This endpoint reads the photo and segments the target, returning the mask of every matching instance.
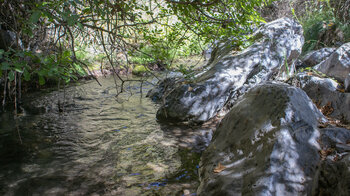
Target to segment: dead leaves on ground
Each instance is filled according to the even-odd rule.
[[[215,173],[219,173],[226,169],[226,167],[220,163],[218,163],[218,166],[214,168],[213,172]]]
[[[337,127],[341,127],[343,128],[350,129],[350,126],[348,125],[343,124],[340,120],[334,119],[329,116],[334,112],[334,108],[332,106],[332,102],[328,102],[326,105],[322,106],[321,105],[321,101],[317,101],[313,100],[314,103],[321,113],[325,115],[328,121],[326,122],[321,122],[321,119],[318,127],[321,128],[325,128],[329,125],[333,125]]]
[[[323,149],[319,151],[319,153],[321,157],[322,160],[325,160],[327,156],[332,154],[335,150],[334,148],[329,148],[327,149]]]
[[[326,116],[328,116],[332,114],[334,110],[332,106],[332,104],[333,103],[329,102],[328,103],[320,108],[320,111]]]

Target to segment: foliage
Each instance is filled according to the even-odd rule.
[[[334,16],[341,22],[345,24],[349,24],[350,16],[350,1],[348,0],[330,0],[330,5],[334,10]]]
[[[38,82],[40,85],[44,85],[47,79],[51,79],[56,80],[61,79],[68,83],[72,78],[77,79],[77,75],[83,76],[87,74],[81,66],[77,64],[72,62],[70,58],[71,52],[66,50],[61,53],[59,53],[48,55],[42,55],[33,53],[29,51],[9,51],[0,50],[0,57],[2,60],[0,74],[0,78],[3,74],[3,72],[7,72],[7,78],[11,83],[15,78],[15,74],[18,73],[26,82],[34,78],[38,78]],[[11,55],[12,52],[15,54]]]
[[[300,21],[303,26],[304,31],[305,43],[303,47],[303,54],[305,54],[312,50],[315,50],[324,47],[334,47],[338,35],[332,35],[337,33],[335,31],[342,32],[341,38],[343,35],[343,40],[340,42],[345,42],[350,41],[350,24],[347,22],[343,22],[338,16],[337,12],[335,8],[331,7],[331,4],[327,1],[322,1],[318,4],[313,4],[306,8],[307,10],[305,16],[301,17]],[[333,36],[332,38],[332,42],[328,41],[324,38],[323,34],[329,34],[329,36]]]
[[[206,44],[227,37],[245,38],[259,23],[264,22],[255,9],[272,0],[228,0],[224,1],[212,0],[193,1],[189,0],[138,0],[122,1],[110,0],[106,1],[96,0],[87,1],[81,0],[40,0],[34,1],[14,0],[12,1],[1,1],[0,16],[1,29],[10,30],[23,42],[23,48],[7,53],[8,48],[3,48],[4,61],[2,65],[2,71],[8,72],[5,81],[13,79],[13,75],[27,79],[34,80],[38,75],[38,84],[44,84],[46,79],[55,78],[67,81],[77,78],[77,75],[83,75],[90,64],[107,60],[112,69],[116,69],[127,62],[132,62],[140,64],[157,63],[168,65],[178,56],[188,56],[194,54],[200,54]],[[98,56],[93,58],[87,50],[94,47]],[[123,80],[119,75],[115,75],[118,79]]]

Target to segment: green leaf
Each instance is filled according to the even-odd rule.
[[[82,30],[84,29],[83,25],[79,22],[78,21],[77,25],[81,31]]]
[[[29,72],[25,69],[23,73],[24,79],[25,81],[29,81],[31,76]]]
[[[11,81],[13,81],[15,77],[15,73],[12,71],[10,71],[8,75],[8,79]]]
[[[39,83],[40,85],[44,85],[45,84],[45,80],[43,76],[39,75]]]
[[[34,11],[30,18],[30,22],[33,23],[37,23],[41,15],[41,12],[39,10],[35,10],[37,11]]]
[[[1,65],[1,70],[8,70],[10,67],[9,63],[5,61],[6,62],[2,62],[1,64],[2,66]]]

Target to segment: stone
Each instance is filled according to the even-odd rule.
[[[197,123],[205,122],[216,115],[226,105],[228,100],[233,101],[246,91],[255,85],[268,80],[274,77],[281,77],[283,74],[278,74],[280,70],[288,69],[289,74],[294,73],[294,62],[299,55],[304,41],[302,28],[300,24],[293,20],[288,18],[282,18],[266,24],[259,29],[252,38],[256,41],[253,45],[242,51],[234,54],[231,51],[235,49],[230,45],[224,45],[217,51],[213,51],[212,56],[216,59],[209,59],[211,63],[206,71],[196,75],[194,79],[186,81],[174,86],[169,92],[157,113],[157,119],[165,121],[191,121]],[[223,51],[221,55],[220,51]]]
[[[317,174],[317,170],[320,159],[319,152],[320,146],[317,140],[321,134],[317,128],[319,121],[325,121],[324,117],[302,89],[282,83],[267,82],[251,89],[242,97],[238,101],[220,123],[213,136],[212,142],[202,155],[199,169],[200,183],[197,194],[202,196],[211,195],[312,195],[314,178]]]
[[[15,49],[19,49],[23,48],[23,45],[20,39],[17,39],[16,33],[11,31],[7,30],[0,29],[0,49],[2,49],[6,51],[10,48]]]
[[[350,75],[349,73],[344,82],[344,88],[346,92],[350,92]]]
[[[177,82],[185,80],[183,79],[183,74],[179,72],[170,72],[163,80],[159,80],[156,78],[153,79],[151,83],[157,87],[155,87],[148,91],[146,97],[148,97],[152,99],[152,101],[157,102],[161,102],[164,94],[170,91],[168,90],[172,88],[171,87],[175,86]]]
[[[325,60],[320,63],[320,64],[316,65],[316,69],[321,72],[327,75],[328,76],[333,77],[337,80],[338,80],[343,83],[350,72],[350,42],[345,44],[344,44],[340,47],[334,52]]]
[[[320,63],[331,55],[336,49],[337,48],[324,48],[314,51],[312,51],[307,54],[302,58],[302,62],[308,67],[312,67]]]
[[[300,73],[295,75],[292,83],[297,86],[303,89],[311,99],[315,101],[320,107],[330,104],[332,111],[328,116],[342,121],[344,123],[350,123],[350,93],[344,93],[338,90],[338,83],[334,80],[330,78],[322,78],[304,73]]]
[[[334,127],[330,128],[326,128],[321,130],[321,136],[320,140],[322,145],[322,149],[329,152],[325,160],[320,163],[320,167],[317,178],[315,178],[315,190],[313,195],[350,195],[350,154],[349,156],[350,148],[349,144],[350,140],[350,130],[344,128]]]

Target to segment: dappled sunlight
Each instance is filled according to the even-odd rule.
[[[288,184],[294,185],[294,183],[299,184],[303,184],[305,181],[305,175],[302,169],[298,163],[299,156],[296,144],[293,140],[289,130],[284,128],[280,130],[280,134],[278,137],[277,142],[274,149],[271,154],[270,159],[270,165],[269,171],[271,174],[270,180],[270,185],[267,185],[267,188],[270,193],[282,193],[288,191]],[[283,185],[275,182],[275,180],[279,181],[284,182]],[[282,147],[279,143],[283,143],[283,148],[276,148],[277,146]],[[301,185],[300,188],[304,188]]]
[[[170,120],[202,122],[212,118],[222,109],[229,99],[231,104],[242,94],[257,84],[268,80],[274,75],[283,79],[286,75],[277,73],[279,68],[282,70],[289,69],[288,74],[292,74],[293,69],[286,68],[293,66],[295,60],[289,61],[287,60],[293,56],[300,54],[303,41],[302,29],[300,25],[294,21],[287,18],[283,18],[273,23],[269,23],[258,30],[255,36],[259,37],[257,41],[252,45],[244,50],[235,54],[225,54],[225,57],[218,59],[212,64],[210,69],[198,75],[190,85],[186,84],[174,88],[166,98],[165,102],[159,110],[157,117],[161,120]],[[243,91],[238,93],[235,91]],[[188,89],[194,89],[189,91]]]

